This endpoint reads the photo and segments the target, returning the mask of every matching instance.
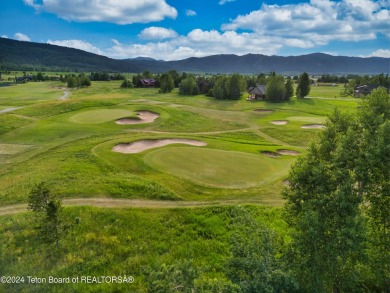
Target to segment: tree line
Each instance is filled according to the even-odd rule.
[[[219,100],[236,100],[241,98],[243,93],[247,91],[250,87],[254,87],[260,84],[265,85],[266,91],[265,95],[267,100],[274,102],[279,102],[289,100],[294,94],[294,86],[296,83],[296,97],[302,98],[308,95],[310,91],[310,81],[308,73],[304,73],[294,79],[285,77],[272,72],[267,76],[262,72],[257,76],[253,76],[241,75],[236,73],[231,75],[214,75],[208,78],[185,73],[180,74],[174,70],[161,74],[153,74],[148,71],[133,76],[132,81],[126,80],[122,83],[122,87],[142,87],[141,79],[155,79],[155,87],[159,87],[161,93],[168,93],[177,88],[180,95],[190,95],[205,94],[209,96],[214,97]]]

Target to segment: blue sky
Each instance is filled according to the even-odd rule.
[[[146,56],[158,59],[173,60],[217,54],[232,54],[243,55],[248,53],[285,56],[321,52],[338,55],[371,57],[370,56],[390,57],[390,0],[317,0],[299,1],[287,0],[281,1],[233,0],[1,0],[0,19],[0,36],[5,38],[53,44],[77,48],[118,59]]]

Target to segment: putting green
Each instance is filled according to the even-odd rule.
[[[85,124],[97,124],[115,120],[120,118],[129,117],[136,117],[136,116],[132,111],[121,109],[98,109],[96,110],[92,110],[79,113],[69,118],[69,121],[76,123]]]
[[[204,148],[200,149],[191,147],[171,147],[156,150],[147,154],[144,158],[145,162],[152,167],[160,171],[204,185],[222,188],[244,188],[262,185],[269,183],[287,174],[292,161],[269,158],[245,153]]]

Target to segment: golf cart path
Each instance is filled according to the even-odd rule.
[[[63,206],[87,206],[103,208],[148,208],[155,209],[192,208],[201,207],[220,206],[233,205],[246,204],[277,205],[281,203],[281,199],[258,201],[248,201],[236,200],[214,201],[179,201],[157,200],[133,199],[98,198],[71,198],[62,200]],[[27,212],[27,204],[17,204],[0,207],[0,216],[10,215]]]
[[[69,99],[70,95],[71,97],[71,92],[67,90],[63,92],[65,93],[58,99],[64,101]]]

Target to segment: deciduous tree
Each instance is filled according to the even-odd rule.
[[[330,117],[318,141],[311,144],[306,156],[299,158],[291,170],[289,180],[291,185],[283,193],[287,200],[285,208],[288,221],[294,232],[292,236],[292,263],[302,287],[308,291],[325,292],[356,291],[362,279],[370,280],[364,285],[372,290],[385,291],[389,286],[389,273],[390,256],[389,252],[390,200],[390,97],[384,88],[375,91],[362,102],[357,114],[344,114],[336,110]]]
[[[174,81],[172,77],[169,73],[165,73],[161,75],[160,80],[160,90],[162,93],[166,93],[171,92],[174,88]]]

